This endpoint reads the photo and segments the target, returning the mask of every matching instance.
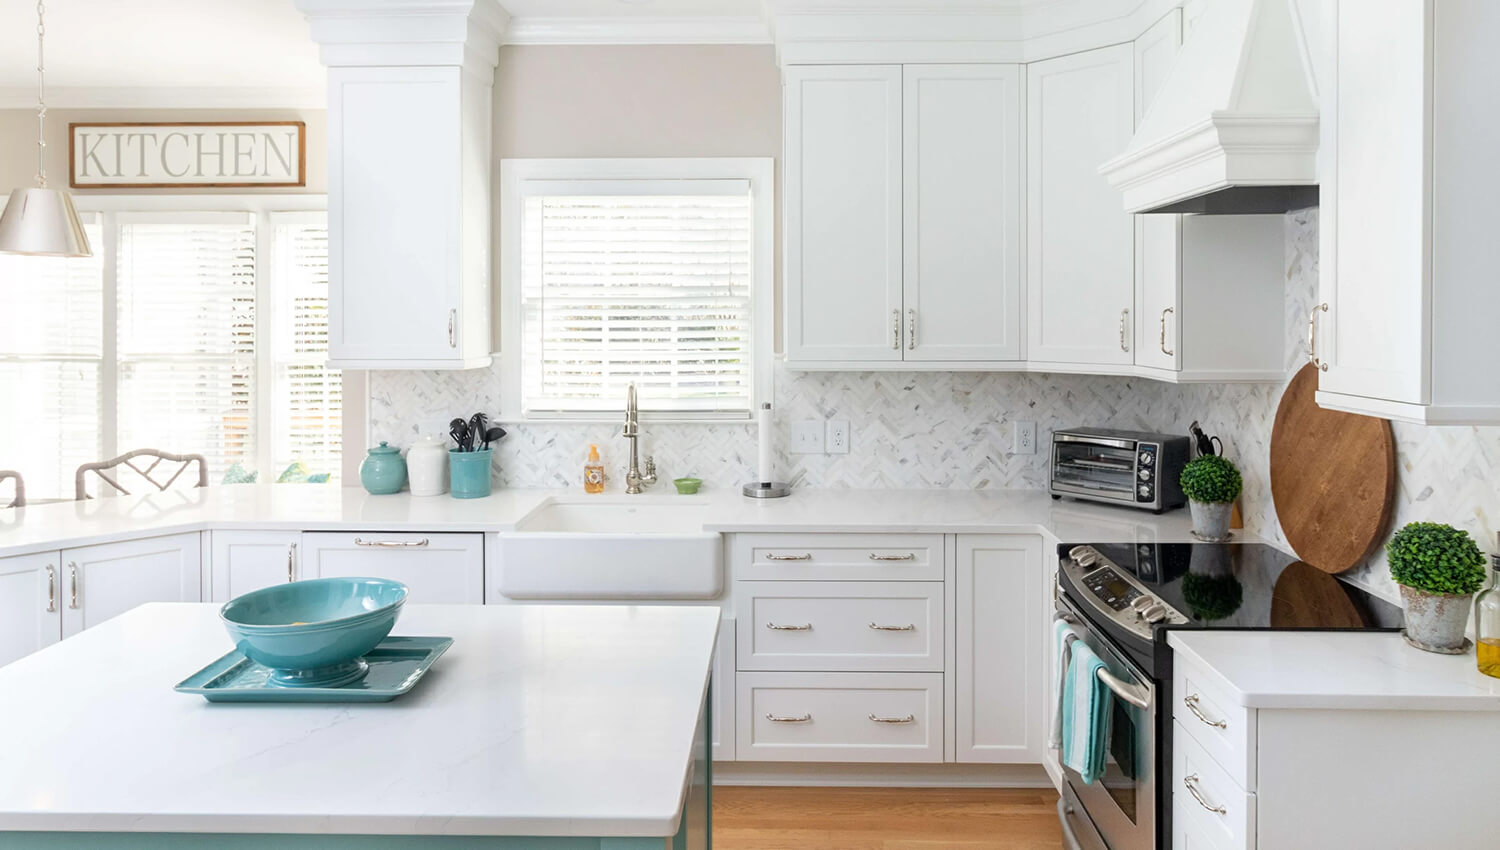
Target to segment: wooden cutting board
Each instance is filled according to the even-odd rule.
[[[1288,541],[1300,559],[1328,573],[1341,573],[1363,562],[1382,541],[1391,519],[1396,481],[1394,436],[1388,420],[1322,409],[1315,402],[1319,371],[1309,363],[1296,374],[1284,393],[1275,417],[1270,452],[1270,476],[1275,511]]]

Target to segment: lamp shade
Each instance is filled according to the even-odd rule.
[[[64,191],[46,188],[19,188],[12,191],[0,220],[0,252],[45,256],[78,257],[91,256],[91,247],[70,196]]]

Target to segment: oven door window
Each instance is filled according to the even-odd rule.
[[[1134,497],[1135,454],[1133,450],[1086,443],[1057,443],[1055,447],[1054,476],[1057,483],[1096,492],[1127,498]]]
[[[1151,756],[1142,751],[1143,736],[1137,733],[1137,722],[1148,722],[1144,713],[1137,710],[1120,700],[1112,700],[1112,711],[1105,771],[1099,782],[1123,814],[1134,824],[1139,824],[1139,802],[1138,795],[1142,773],[1148,769],[1141,762]]]

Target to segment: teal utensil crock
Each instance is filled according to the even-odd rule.
[[[450,449],[449,459],[450,493],[453,498],[462,499],[483,498],[491,495],[491,466],[492,450],[486,449],[469,452],[462,452]]]

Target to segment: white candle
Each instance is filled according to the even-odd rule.
[[[773,480],[771,438],[772,412],[770,403],[763,403],[759,412],[758,429],[758,479],[760,483],[769,485]]]

